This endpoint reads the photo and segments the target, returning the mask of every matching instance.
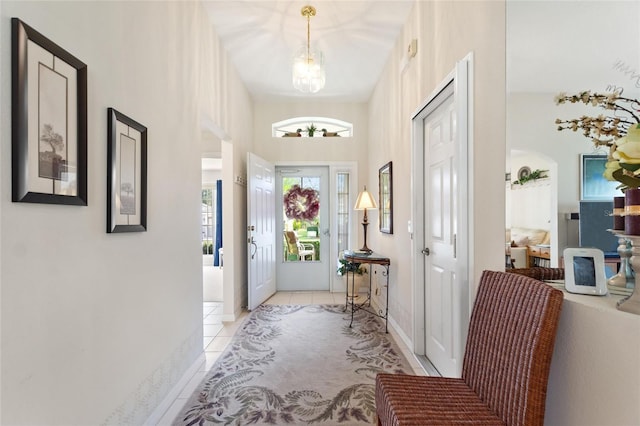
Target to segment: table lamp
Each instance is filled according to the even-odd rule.
[[[371,194],[367,190],[365,185],[363,191],[359,193],[354,208],[356,210],[364,210],[364,218],[362,223],[364,231],[364,245],[360,250],[368,253],[372,253],[373,251],[367,247],[367,225],[368,227],[367,209],[373,209],[377,208],[376,203]]]

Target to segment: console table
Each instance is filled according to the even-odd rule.
[[[388,309],[389,287],[389,275],[390,259],[382,255],[375,253],[368,254],[364,253],[349,251],[345,251],[343,257],[346,262],[354,266],[349,269],[351,277],[351,283],[349,282],[349,271],[347,274],[347,287],[351,284],[352,291],[351,301],[349,302],[349,292],[346,290],[345,311],[347,310],[350,302],[351,306],[351,321],[349,326],[351,327],[353,323],[354,313],[359,310],[362,310],[385,320],[385,332],[388,333]],[[371,268],[369,268],[369,287],[366,300],[361,303],[355,303],[355,271],[359,264],[380,265],[384,268],[382,273],[386,278],[386,300],[384,310],[380,309],[377,312],[372,310],[371,302],[372,296],[372,275]]]

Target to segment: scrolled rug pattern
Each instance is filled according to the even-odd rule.
[[[344,305],[262,305],[252,312],[227,348],[188,401],[173,425],[197,425],[214,424],[237,425],[274,425],[278,424],[297,425],[309,424],[332,425],[376,424],[374,388],[376,373],[383,372],[411,374],[412,370],[393,340],[384,331],[384,324],[377,318],[362,312],[355,313],[353,327],[349,328],[350,312],[344,313]]]

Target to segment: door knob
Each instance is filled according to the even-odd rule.
[[[430,250],[429,248],[425,248],[421,250],[422,254],[426,255],[427,256],[431,255],[430,254]]]

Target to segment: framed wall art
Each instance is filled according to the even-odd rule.
[[[110,107],[108,113],[107,183],[107,233],[132,232],[147,231],[147,128],[141,124]]]
[[[12,201],[19,202],[77,205],[87,205],[87,65],[17,18],[12,18]]]
[[[580,154],[580,201],[612,201],[614,196],[621,196],[622,192],[617,188],[621,183],[607,180],[603,175],[607,159],[607,154]]]
[[[379,169],[379,230],[384,233],[393,234],[393,208],[392,185],[392,162],[389,162]]]

